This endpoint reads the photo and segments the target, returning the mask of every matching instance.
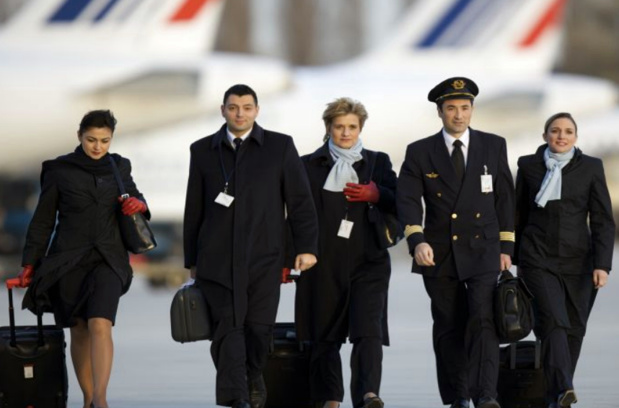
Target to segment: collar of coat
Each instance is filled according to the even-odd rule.
[[[325,166],[332,167],[335,163],[329,149],[328,142],[327,140],[320,148],[319,147],[316,151],[309,155],[309,160],[312,162],[317,162]],[[363,148],[361,153],[363,157],[361,161],[354,164],[353,167],[357,167],[359,163],[368,162],[368,156],[367,149]]]
[[[549,146],[546,144],[541,144],[537,149],[534,155],[536,160],[541,162],[544,163],[544,153],[546,149]],[[575,150],[574,155],[571,161],[570,162],[572,163],[578,160],[579,160],[582,155],[582,151],[577,147],[575,147]]]
[[[227,124],[224,124],[219,130],[213,137],[212,140],[211,149],[216,149],[224,142],[229,145],[227,142]],[[256,123],[254,123],[252,130],[247,139],[248,140],[253,140],[261,146],[264,141],[264,129]]]

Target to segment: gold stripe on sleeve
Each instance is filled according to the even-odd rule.
[[[500,231],[500,241],[504,241],[515,242],[515,232],[507,231]]]
[[[404,231],[405,238],[407,238],[411,235],[415,233],[423,233],[423,229],[422,226],[418,225],[407,225],[405,228],[405,233]]]

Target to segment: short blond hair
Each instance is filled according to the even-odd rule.
[[[340,97],[327,105],[322,117],[325,125],[326,131],[323,141],[327,141],[329,137],[328,130],[336,117],[343,116],[349,114],[354,114],[359,118],[360,128],[363,129],[364,124],[368,117],[367,111],[364,105],[358,101],[348,97]]]

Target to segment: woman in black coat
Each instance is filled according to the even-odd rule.
[[[317,406],[338,407],[344,396],[341,362],[339,351],[347,336],[353,344],[351,363],[351,395],[354,407],[381,408],[384,404],[378,396],[381,378],[382,346],[388,344],[387,317],[387,294],[391,269],[388,251],[379,247],[377,236],[368,220],[369,205],[374,205],[382,212],[395,213],[396,176],[387,154],[363,149],[359,135],[368,116],[363,104],[348,98],[340,98],[329,104],[323,115],[326,131],[325,144],[313,153],[302,158],[308,174],[319,221],[319,261],[313,269],[302,274],[298,282],[296,305],[296,320],[299,339],[312,341],[310,377],[311,395]]]
[[[517,260],[519,272],[533,293],[536,316],[535,334],[542,339],[546,385],[546,398],[550,408],[568,407],[577,401],[573,383],[573,378],[586,329],[586,324],[598,290],[606,284],[612,263],[615,229],[610,198],[606,184],[602,160],[583,154],[575,145],[577,138],[577,126],[570,113],[559,113],[550,117],[545,124],[543,136],[546,143],[538,148],[536,154],[519,158],[516,188],[517,205],[516,228]]]
[[[23,303],[31,310],[53,311],[58,326],[71,328],[71,353],[76,375],[84,396],[84,407],[107,407],[106,392],[110,376],[113,356],[112,327],[114,323],[120,296],[128,290],[132,276],[128,254],[123,244],[118,227],[117,210],[120,205],[124,215],[141,212],[150,217],[147,207],[131,176],[130,160],[108,153],[117,121],[109,110],[90,111],[83,117],[77,133],[80,144],[74,152],[43,163],[41,177],[41,191],[38,204],[28,230],[22,263],[23,269],[19,276],[21,287],[30,286]],[[132,197],[121,202],[119,189],[110,162],[110,157],[115,160],[127,193]]]

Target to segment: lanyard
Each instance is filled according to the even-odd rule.
[[[219,154],[221,167],[224,178],[225,183],[223,193],[227,195],[229,181],[234,173],[235,168],[233,166],[233,168],[229,175],[226,171],[224,164],[222,152],[224,146],[220,144],[219,149]]]

